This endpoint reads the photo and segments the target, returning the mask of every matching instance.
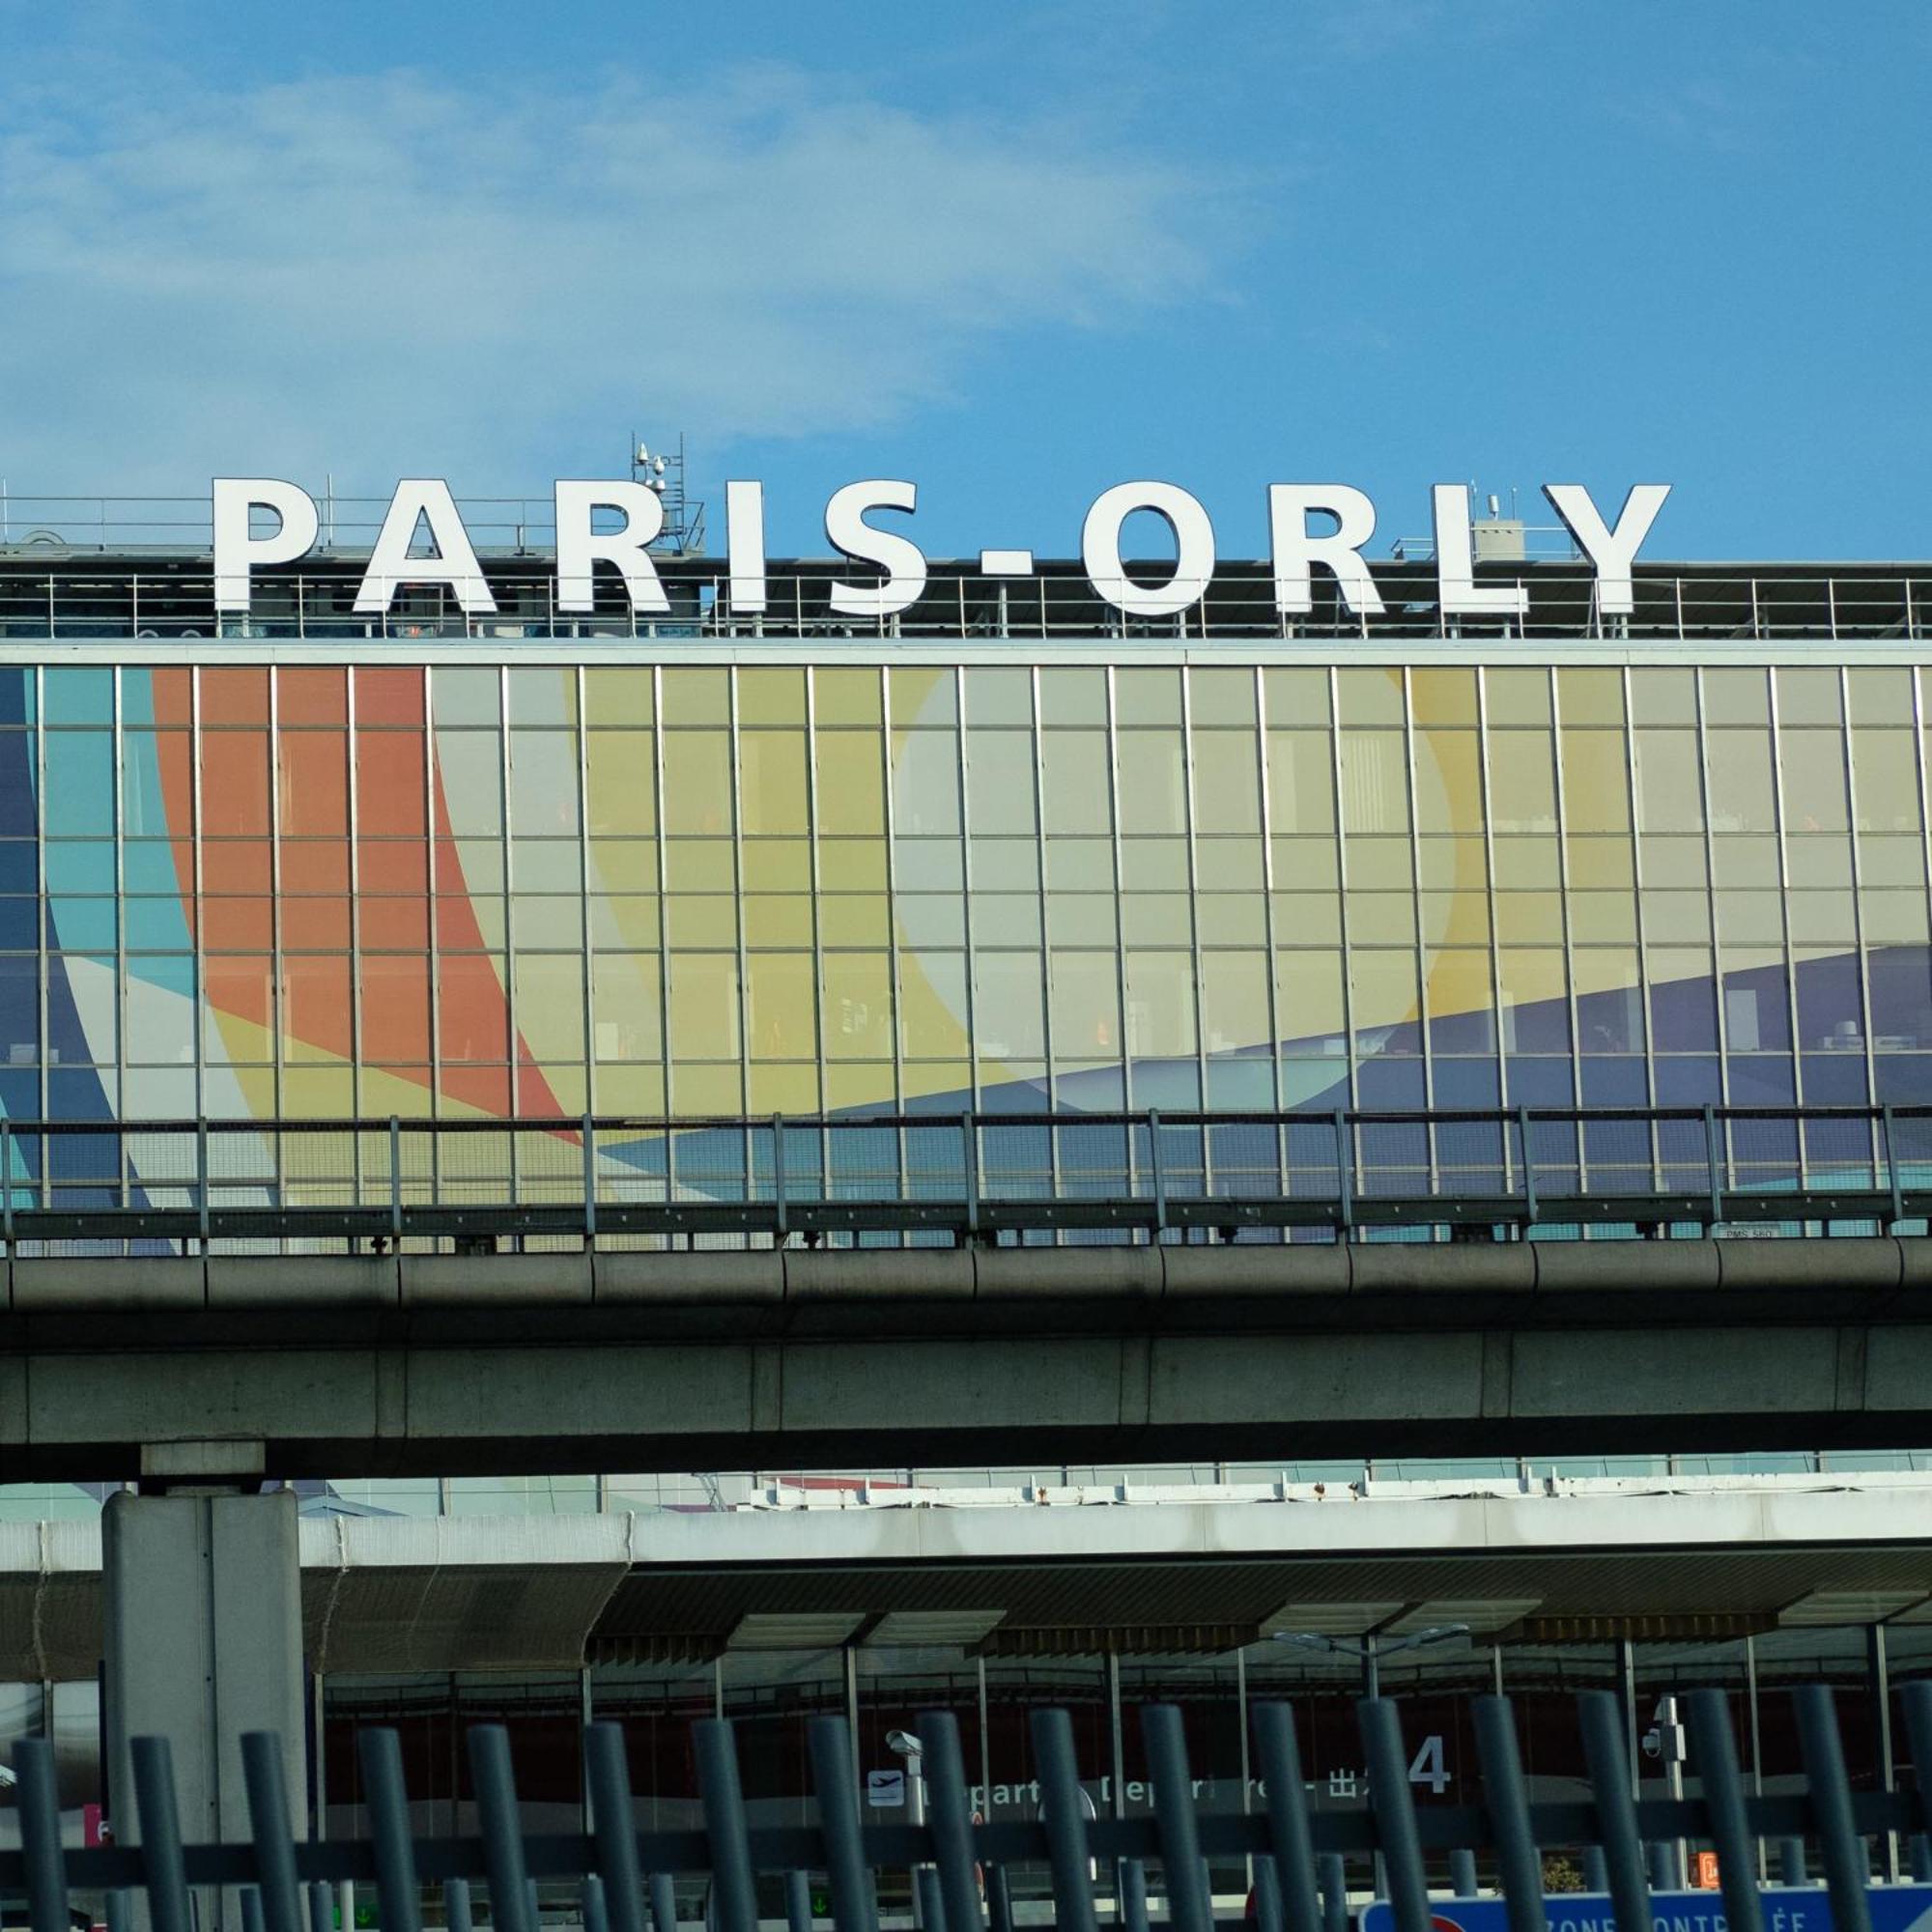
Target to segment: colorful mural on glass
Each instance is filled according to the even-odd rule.
[[[654,663],[594,655],[581,663],[74,665],[0,668],[0,1101],[13,1119],[811,1114],[873,1109],[1590,1105],[1932,1098],[1925,766],[1918,674],[1894,665],[1330,666],[1302,662],[971,663]]]

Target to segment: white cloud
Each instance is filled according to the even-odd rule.
[[[150,75],[85,103],[0,88],[0,471],[19,487],[191,488],[212,471],[267,471],[384,486],[403,467],[448,472],[469,490],[528,481],[558,449],[609,465],[630,429],[697,429],[704,439],[862,429],[950,394],[973,357],[1009,329],[1104,327],[1207,294],[1235,232],[1240,188],[1128,149],[1073,123],[930,114],[835,90],[789,70],[749,69],[695,92],[619,82],[569,94],[543,83],[475,92],[410,72],[319,79],[221,94]]]

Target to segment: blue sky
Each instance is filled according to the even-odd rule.
[[[157,0],[0,0],[0,472],[14,490],[200,491],[216,469],[385,491],[400,472],[446,474],[460,495],[545,491],[552,476],[619,474],[629,433],[690,435],[697,486],[762,476],[774,552],[821,550],[825,495],[860,475],[915,478],[920,540],[934,554],[1009,544],[1072,553],[1084,505],[1112,481],[1159,475],[1202,497],[1230,554],[1260,554],[1268,480],[1350,481],[1376,497],[1384,539],[1425,527],[1431,481],[1474,478],[1486,492],[1582,480],[1610,505],[1637,479],[1676,486],[1645,554],[1740,558],[1932,554],[1932,450],[1924,396],[1932,316],[1932,147],[1924,133],[1932,11],[1924,0],[1244,0],[821,1],[817,4],[333,4],[306,10]]]

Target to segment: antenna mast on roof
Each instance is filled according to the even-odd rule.
[[[651,550],[675,555],[703,554],[705,505],[687,497],[685,439],[680,432],[674,450],[651,447],[636,434],[631,437],[630,459],[632,479],[655,491],[664,505],[664,525]]]

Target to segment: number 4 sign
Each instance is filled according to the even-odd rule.
[[[1441,1796],[1451,1781],[1451,1774],[1447,1771],[1443,1737],[1439,1734],[1433,1734],[1424,1738],[1416,1754],[1407,1771],[1407,1778],[1411,1784],[1428,1786],[1434,1795]]]

